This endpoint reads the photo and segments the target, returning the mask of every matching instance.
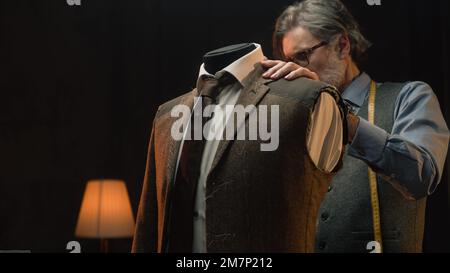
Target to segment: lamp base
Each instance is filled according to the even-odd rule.
[[[103,253],[108,253],[109,251],[109,240],[107,239],[100,239],[100,252]]]

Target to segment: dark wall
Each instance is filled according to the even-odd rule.
[[[134,212],[137,208],[144,170],[148,138],[154,113],[160,103],[188,91],[194,86],[202,55],[207,51],[226,45],[243,42],[259,42],[267,56],[271,55],[270,40],[275,18],[291,1],[283,0],[271,1],[245,0],[209,1],[203,0],[189,1],[175,0],[91,1],[81,0],[81,6],[68,6],[65,0],[38,1],[2,0],[0,4],[0,243],[0,249],[30,249],[34,252],[65,251],[66,242],[75,240],[74,231],[85,183],[88,179],[103,177],[120,178],[126,180]],[[378,81],[422,80],[431,84],[439,98],[447,120],[450,121],[449,74],[449,23],[450,10],[448,0],[413,0],[382,1],[382,6],[368,6],[365,0],[346,0],[347,4],[374,45],[363,68]],[[448,176],[445,176],[436,194],[430,199],[425,247],[429,251],[450,251],[449,197]],[[128,251],[132,240],[112,241],[112,251]],[[98,245],[96,240],[81,240],[83,251],[98,251]]]

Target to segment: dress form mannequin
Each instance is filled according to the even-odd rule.
[[[252,43],[242,43],[244,44],[239,44],[227,46],[219,49],[214,50],[209,52],[204,55],[203,60],[205,66],[205,70],[209,73],[213,75],[222,69],[226,67],[235,61],[256,49],[256,46]]]

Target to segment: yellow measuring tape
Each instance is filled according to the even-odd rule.
[[[380,206],[378,196],[377,180],[375,172],[369,167],[368,170],[368,174],[370,186],[370,191],[372,211],[374,236],[375,241],[379,243],[381,249],[380,250],[381,254],[383,251],[382,236],[380,214]],[[375,82],[372,80],[371,84],[369,96],[368,111],[368,120],[370,124],[375,124],[375,107],[376,91],[377,87]]]

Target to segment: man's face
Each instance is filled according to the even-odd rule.
[[[339,57],[339,48],[336,41],[332,41],[326,46],[317,48],[309,57],[309,64],[305,67],[319,75],[320,80],[332,85],[340,89],[342,88],[344,84],[346,65],[345,61]],[[283,37],[282,44],[284,56],[289,60],[294,60],[298,53],[305,51],[319,44],[324,41],[319,40],[312,35],[310,31],[302,27],[297,27],[289,32]]]

